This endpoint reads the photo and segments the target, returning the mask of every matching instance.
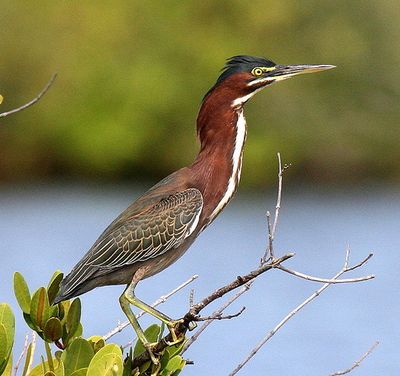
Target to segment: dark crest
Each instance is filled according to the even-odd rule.
[[[258,67],[273,67],[276,65],[273,61],[260,57],[256,57],[244,55],[238,55],[228,59],[216,83],[216,86],[228,77],[233,74],[241,72],[250,72],[253,68]]]
[[[272,61],[265,58],[245,55],[238,55],[232,57],[228,59],[225,65],[222,70],[221,74],[214,85],[206,94],[203,99],[204,100],[211,92],[214,88],[231,75],[236,73],[243,72],[250,72],[253,68],[258,67],[274,67],[276,64]]]

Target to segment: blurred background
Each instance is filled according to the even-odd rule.
[[[256,266],[265,246],[265,211],[274,207],[278,150],[291,168],[285,173],[284,204],[277,242],[277,252],[295,251],[297,255],[289,266],[327,278],[341,267],[347,242],[352,247],[355,261],[375,250],[375,258],[361,274],[377,273],[378,279],[365,284],[335,287],[287,326],[256,358],[242,374],[326,374],[348,366],[376,340],[383,342],[356,374],[398,374],[400,367],[398,350],[400,334],[395,318],[400,312],[397,273],[399,240],[398,229],[400,166],[399,130],[400,58],[400,9],[396,0],[280,1],[155,1],[39,2],[2,0],[0,15],[0,94],[4,96],[0,112],[16,108],[36,96],[55,71],[59,75],[53,87],[39,103],[25,111],[0,120],[0,250],[3,266],[0,272],[0,299],[15,304],[11,286],[12,272],[19,269],[33,286],[45,285],[55,269],[69,270],[90,246],[106,225],[138,195],[171,171],[190,163],[196,155],[195,119],[203,94],[213,85],[226,58],[238,54],[262,55],[282,64],[333,64],[339,68],[328,72],[296,78],[266,89],[245,107],[249,130],[239,195],[182,260],[141,287],[141,297],[150,302],[193,274],[201,275],[195,286],[198,299],[237,275]],[[187,355],[197,364],[187,370],[187,375],[226,374],[284,315],[318,286],[276,273],[264,277],[237,307],[248,306],[242,318],[216,324]],[[106,333],[122,317],[117,301],[121,287],[100,289],[83,297],[86,335]],[[187,294],[181,295],[162,309],[177,317],[187,309]],[[27,330],[20,319],[17,324],[19,347]],[[110,308],[98,316],[98,301]],[[131,334],[127,329],[116,341],[127,341]]]

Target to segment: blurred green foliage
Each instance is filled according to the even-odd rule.
[[[137,1],[57,2],[47,0],[38,3],[16,0],[4,0],[1,5],[0,20],[1,39],[0,92],[4,97],[0,112],[17,107],[35,96],[56,70],[60,76],[44,99],[29,110],[4,119],[0,125],[0,180],[9,181],[64,177],[110,180],[131,179],[157,179],[192,161],[196,154],[195,119],[202,96],[215,81],[226,58],[236,54],[250,54],[268,57],[280,63],[337,64],[337,69],[326,73],[293,79],[269,88],[255,97],[247,107],[249,134],[242,177],[247,186],[275,184],[276,152],[281,151],[285,161],[293,163],[291,178],[312,181],[352,182],[367,179],[398,181],[400,177],[399,119],[400,73],[399,69],[400,11],[397,0],[366,1],[358,0],[319,1],[225,0],[142,2]]]

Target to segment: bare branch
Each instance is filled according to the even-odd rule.
[[[354,362],[352,366],[344,370],[335,372],[329,375],[330,376],[339,376],[344,375],[349,373],[356,368],[360,366],[360,365],[366,357],[370,355],[376,348],[379,344],[379,343],[377,340],[369,349],[368,351],[361,356],[358,360]]]
[[[154,302],[153,302],[151,306],[155,307],[163,303],[172,296],[194,281],[194,280],[198,278],[198,275],[194,275],[180,285],[168,293],[162,296]],[[126,322],[120,323],[112,330],[108,333],[103,336],[103,339],[106,341],[116,334],[120,332],[125,328],[130,325],[129,321],[124,321]],[[142,311],[136,316],[137,319],[143,316],[146,312]]]
[[[227,285],[222,287],[218,289],[200,302],[192,306],[186,317],[188,321],[191,321],[191,316],[195,317],[200,311],[215,300],[222,297],[229,292],[249,282],[265,272],[274,268],[281,263],[285,261],[294,256],[294,253],[289,253],[279,258],[275,259],[269,263],[263,265],[247,274],[243,276],[239,276],[233,281]]]
[[[29,334],[26,334],[25,338],[24,343],[23,349],[14,367],[14,376],[16,376],[18,371],[18,369],[23,358],[26,354],[28,348],[29,340]]]
[[[294,256],[294,253],[289,253],[279,258],[275,259],[269,263],[265,264],[243,276],[239,276],[233,281],[225,286],[221,287],[198,303],[192,306],[182,319],[180,324],[175,329],[176,335],[185,334],[189,327],[191,322],[195,321],[200,311],[213,302],[233,290],[250,282],[260,275],[276,267],[276,266]],[[166,344],[173,340],[170,333],[159,342],[152,351],[156,353],[161,351],[168,345]],[[146,351],[134,359],[133,367],[139,366],[149,360],[149,354]]]
[[[57,73],[55,73],[40,93],[33,99],[29,102],[15,109],[6,112],[0,113],[0,118],[2,118],[10,115],[24,110],[28,108],[38,102],[47,92],[53,84],[57,76]]]
[[[211,316],[216,316],[221,315],[223,311],[235,301],[244,293],[249,290],[254,280],[246,284],[234,295],[220,307],[215,311],[213,312]],[[187,340],[184,345],[182,353],[184,353],[198,338],[201,334],[213,321],[214,320],[208,320],[197,329],[196,333]]]
[[[375,275],[368,275],[363,277],[344,279],[328,279],[311,276],[306,274],[289,269],[281,265],[277,265],[276,268],[290,274],[303,279],[310,281],[318,282],[323,283],[337,284],[344,283],[350,283],[361,282],[369,280],[375,278]]]
[[[317,290],[299,305],[290,312],[268,333],[250,352],[243,361],[238,364],[237,367],[228,375],[231,376],[236,375],[254,356],[265,344],[267,342],[274,336],[277,331],[302,309],[317,297],[333,283],[330,282],[325,284]],[[345,262],[343,268],[331,279],[336,280],[343,274],[349,271],[360,267],[365,264],[366,261],[370,259],[370,255],[358,264],[354,266],[349,268],[348,265],[349,253],[351,252],[347,248],[346,253]]]
[[[209,316],[199,316],[194,319],[194,321],[198,322],[203,321],[222,320],[230,319],[235,318],[242,314],[246,308],[247,307],[242,307],[241,310],[234,314],[226,315],[222,315],[222,313],[217,314],[213,314]]]
[[[274,241],[277,226],[278,222],[281,205],[282,196],[283,176],[284,171],[291,166],[286,164],[282,167],[281,155],[278,151],[277,155],[278,161],[278,188],[274,219],[272,226],[271,223],[271,215],[269,211],[267,211],[267,216],[268,238],[268,246],[261,260],[262,264],[274,259],[273,241]]]

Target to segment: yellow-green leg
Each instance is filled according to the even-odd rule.
[[[120,304],[123,311],[127,317],[141,342],[148,352],[153,363],[157,365],[158,360],[152,352],[152,348],[156,344],[152,343],[149,343],[134,314],[131,309],[130,304],[131,304],[148,313],[165,323],[171,334],[173,341],[169,345],[178,343],[184,340],[184,336],[178,337],[175,331],[175,327],[180,321],[173,320],[161,312],[150,306],[139,299],[135,296],[134,291],[135,288],[140,279],[141,272],[135,274],[130,284],[129,284],[120,298]]]

